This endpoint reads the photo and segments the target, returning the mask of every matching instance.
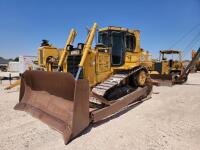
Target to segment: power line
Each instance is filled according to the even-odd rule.
[[[200,35],[200,32],[198,32],[194,37],[186,46],[187,47],[185,47],[183,52],[185,52],[182,54],[186,55],[190,52],[193,47],[200,41],[200,37],[199,39]]]
[[[198,25],[193,26],[190,30],[183,35],[168,48],[171,49],[180,42],[187,37],[189,36],[187,35],[193,32],[193,31],[199,27],[200,27],[200,24],[196,24]]]
[[[200,32],[199,31],[196,35],[188,45],[184,48],[185,50],[189,49],[192,45],[198,41],[200,36]]]

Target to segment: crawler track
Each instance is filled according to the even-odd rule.
[[[123,84],[123,80],[124,81],[134,74],[135,74],[144,69],[146,68],[143,67],[138,67],[132,70],[126,71],[124,71],[120,72],[113,75],[108,78],[108,79],[94,87],[92,90],[92,93],[97,95],[100,96],[104,97],[107,93],[113,90],[117,87],[119,87]]]

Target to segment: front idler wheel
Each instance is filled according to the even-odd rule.
[[[139,72],[136,76],[136,85],[141,87],[145,86],[145,85],[147,78],[147,73],[143,70]]]

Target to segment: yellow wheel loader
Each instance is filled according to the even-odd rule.
[[[93,49],[92,46],[93,41],[97,27],[96,22],[91,29],[86,40],[85,44],[80,44],[76,47],[67,44],[67,59],[66,63],[67,73],[61,72],[31,71],[27,71],[22,75],[20,91],[19,102],[15,107],[16,110],[22,110],[28,112],[48,125],[62,133],[65,143],[66,144],[78,135],[92,123],[102,120],[120,111],[124,108],[136,102],[149,98],[150,94],[152,90],[152,86],[145,63],[146,61],[143,57],[142,51],[140,45],[139,31],[114,26],[99,29],[98,36],[98,42]]]

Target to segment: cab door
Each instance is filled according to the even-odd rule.
[[[111,55],[111,60],[112,66],[118,66],[123,65],[124,61],[123,58],[124,60],[124,48],[125,50],[124,45],[124,34],[121,32],[113,31],[111,34],[111,42],[112,46]]]

